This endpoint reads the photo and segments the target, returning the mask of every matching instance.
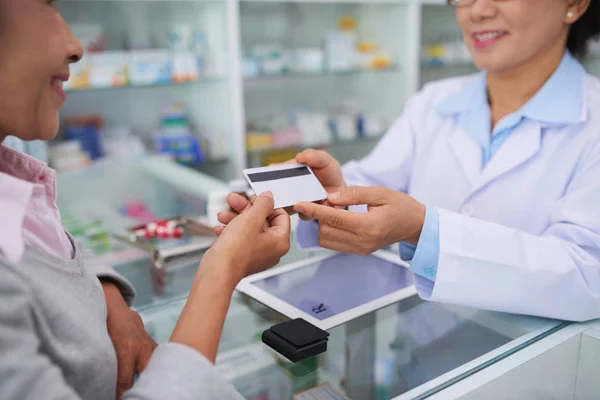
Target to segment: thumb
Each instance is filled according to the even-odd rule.
[[[256,223],[262,225],[267,219],[274,209],[274,200],[272,192],[262,192],[256,199],[252,207],[251,207],[242,215],[247,215],[248,220],[252,223]]]
[[[295,159],[298,163],[305,164],[312,168],[318,169],[325,168],[329,163],[332,157],[326,152],[322,150],[307,149],[297,155]]]
[[[337,193],[333,193],[328,196],[328,200],[335,206],[340,206],[361,205],[365,204],[371,206],[377,206],[386,204],[385,197],[385,191],[379,187],[364,187],[354,186],[352,187],[348,187]]]

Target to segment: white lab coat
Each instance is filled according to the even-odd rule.
[[[588,75],[585,79],[579,123],[567,125],[526,121],[518,126],[483,169],[481,147],[453,117],[441,115],[434,106],[461,89],[471,78],[454,78],[430,84],[409,100],[402,115],[368,157],[345,165],[343,171],[347,184],[383,186],[408,193],[421,202],[439,210],[440,256],[435,284],[416,275],[415,280],[419,295],[426,299],[491,310],[578,321],[600,318],[600,80]],[[316,246],[317,224],[301,223],[298,228],[298,241],[303,248]]]

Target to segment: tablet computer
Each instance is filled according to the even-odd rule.
[[[337,253],[312,258],[289,265],[269,270],[246,278],[239,283],[236,289],[291,319],[302,318],[323,330],[327,330],[416,294],[412,276],[407,264],[401,261],[398,254],[385,251],[379,251],[368,256]]]

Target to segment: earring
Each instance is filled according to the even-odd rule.
[[[573,19],[574,13],[571,11],[569,11],[567,14],[567,18],[571,19],[572,17]]]

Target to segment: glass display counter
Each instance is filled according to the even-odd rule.
[[[261,343],[261,332],[286,318],[247,297],[236,293],[232,299],[219,349],[217,367],[248,400],[334,398],[355,400],[418,399],[434,395],[569,325],[555,321],[488,312],[424,301],[415,296],[358,318],[331,330],[328,352],[293,365]],[[167,268],[158,278],[147,254],[109,240],[103,243],[97,233],[103,229],[109,233],[135,222],[141,208],[159,218],[175,215],[200,215],[204,210],[204,200],[210,191],[222,189],[226,186],[218,181],[160,158],[145,157],[137,160],[98,164],[88,170],[59,175],[59,205],[71,224],[75,220],[85,227],[95,221],[102,221],[103,226],[79,234],[79,238],[96,245],[96,252],[133,283],[137,291],[134,307],[141,315],[150,334],[160,343],[168,340],[183,306],[201,257]],[[301,252],[293,243],[291,252],[282,259],[281,265],[315,255]]]
[[[291,363],[262,344],[261,339],[262,332],[277,323],[284,321],[284,317],[246,296],[235,293],[227,317],[219,349],[217,367],[247,399],[346,399],[369,400],[427,398],[499,361],[562,328],[568,324],[548,320],[479,311],[471,309],[422,301],[416,296],[366,315],[330,330],[329,348],[325,354],[295,364]],[[158,305],[145,306],[138,309],[150,333],[158,343],[167,341],[185,302],[185,294]],[[326,393],[329,397],[317,397]]]

